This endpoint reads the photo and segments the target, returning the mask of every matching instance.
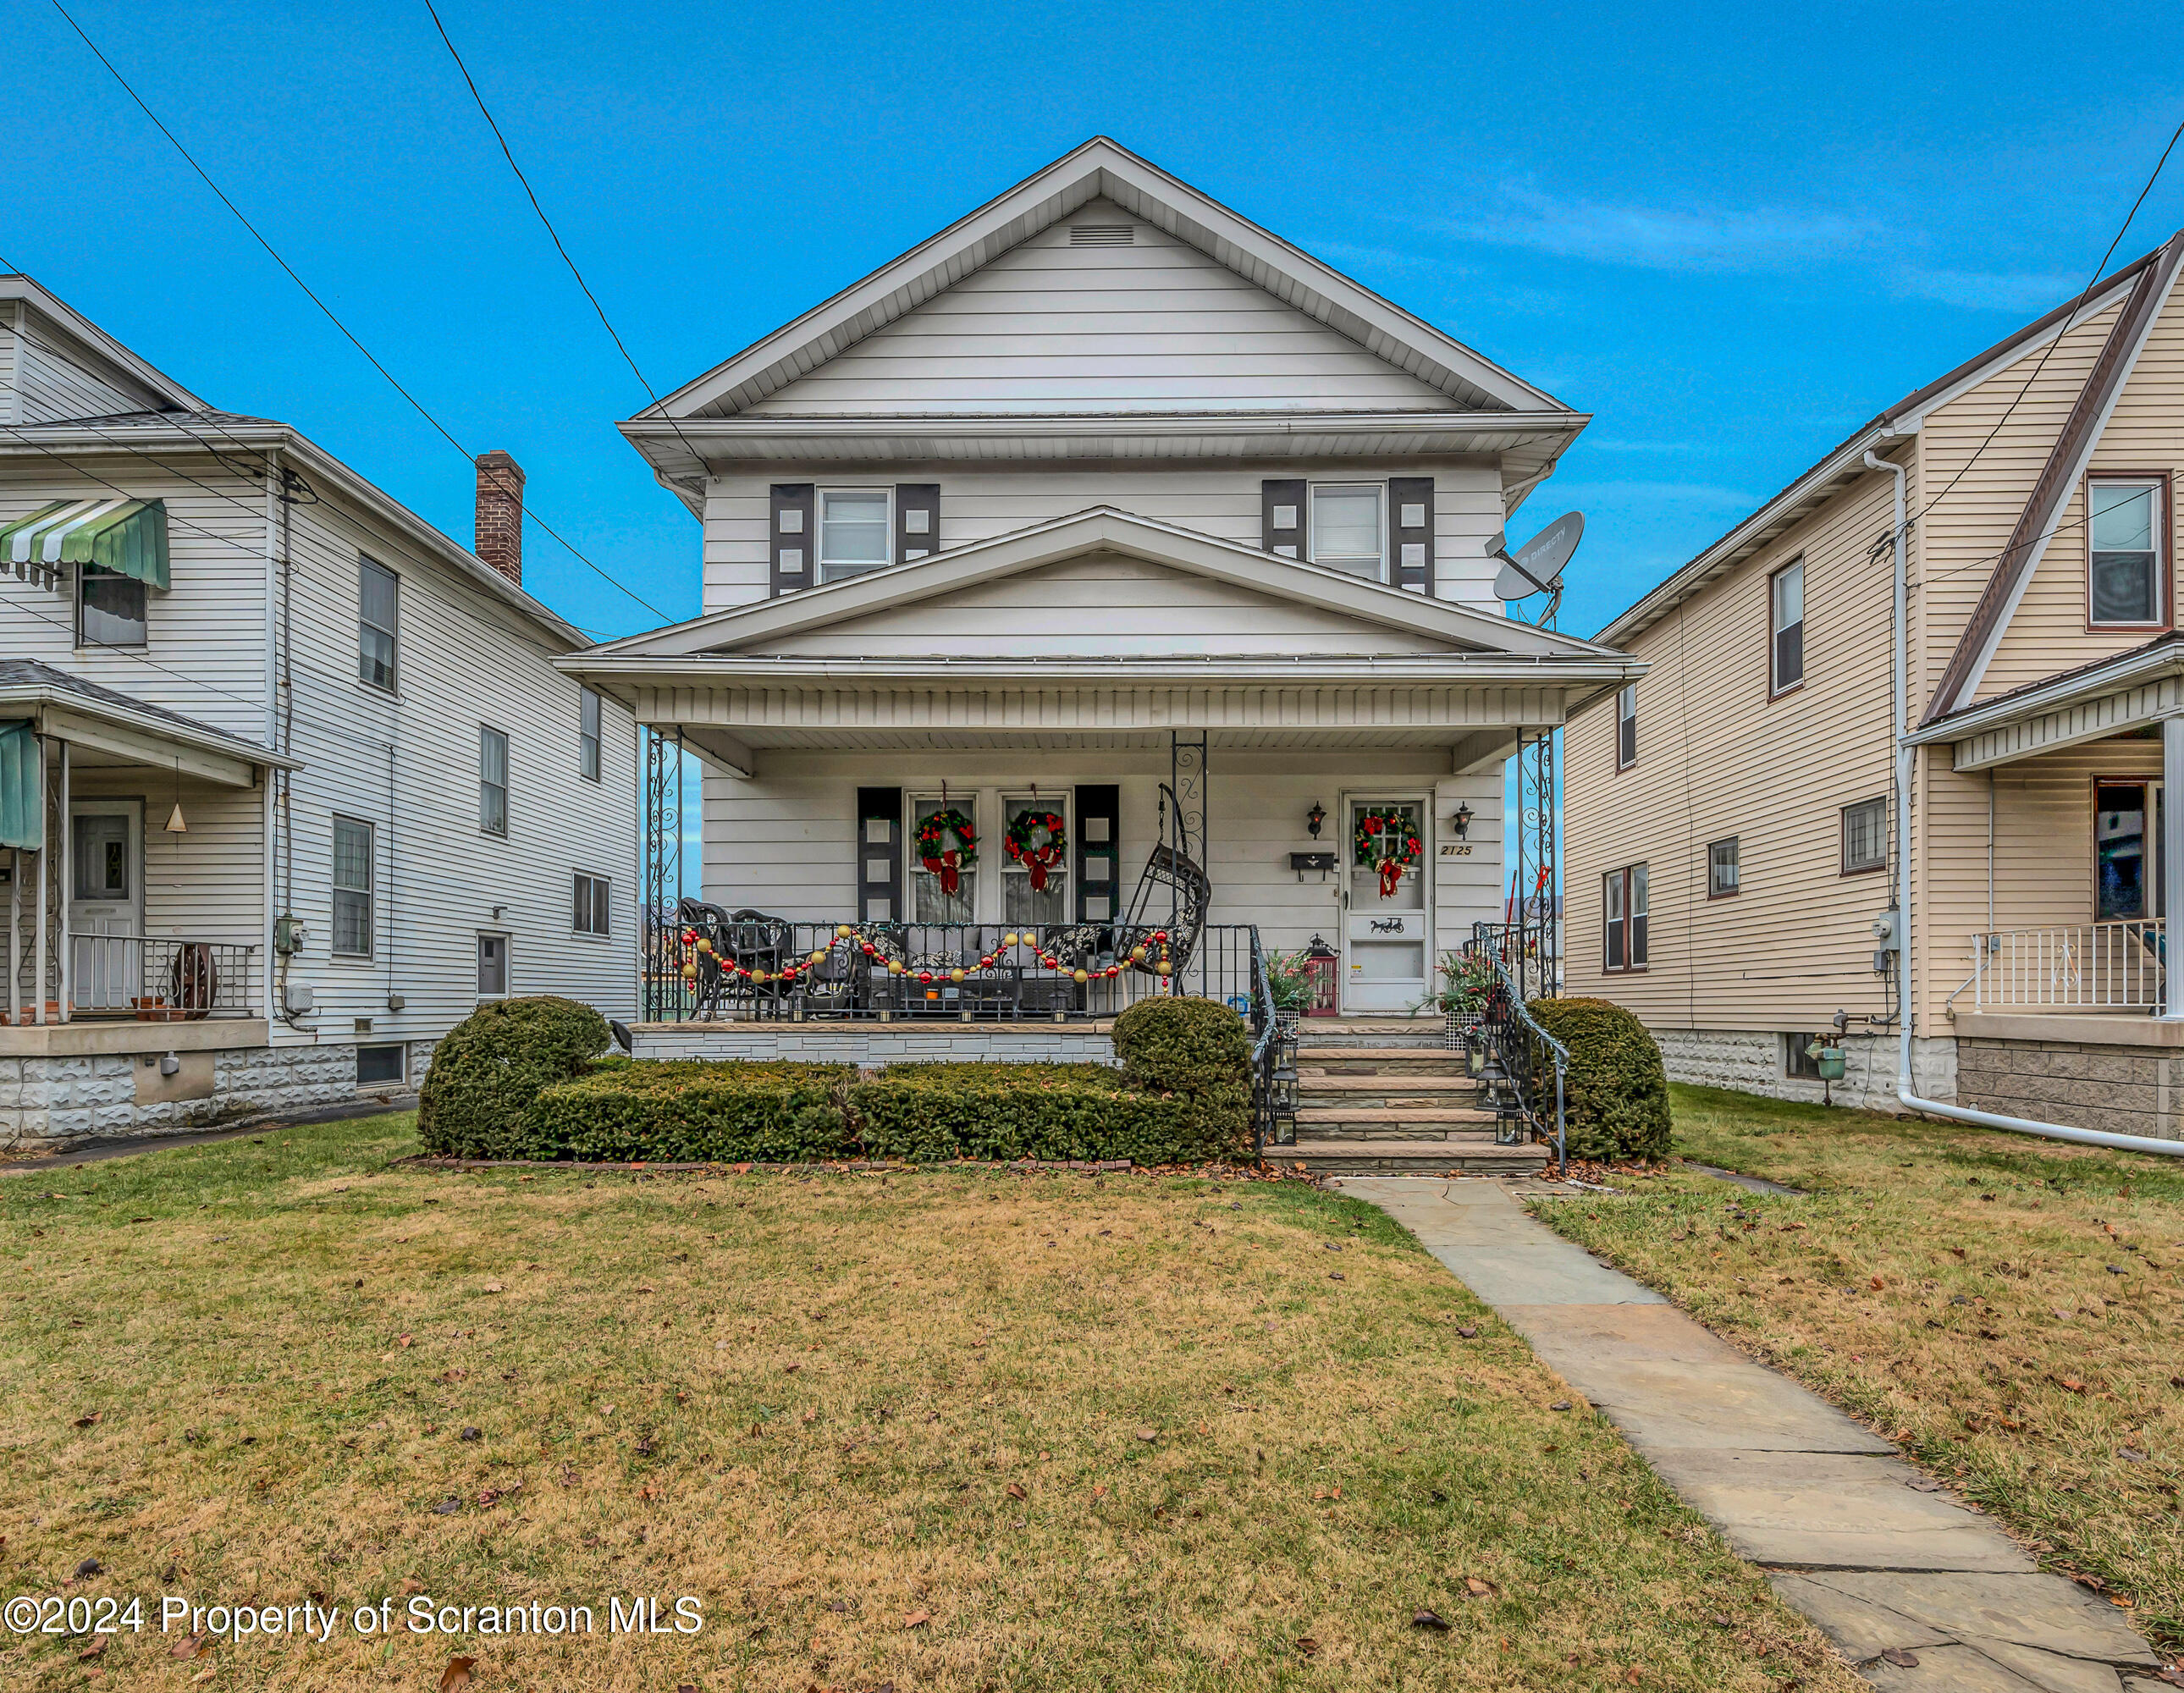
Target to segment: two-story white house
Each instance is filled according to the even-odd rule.
[[[0,916],[13,964],[0,1017],[0,1146],[187,1128],[257,1112],[334,1106],[413,1087],[435,1041],[486,997],[554,991],[623,1017],[634,1012],[638,922],[637,733],[628,709],[554,668],[587,638],[521,588],[522,473],[504,453],[478,461],[477,553],[465,550],[287,424],[214,410],[25,277],[0,276]]]
[[[885,1050],[1022,1050],[1010,1016],[1091,1022],[1159,964],[1128,955],[1178,916],[1185,986],[1239,1000],[1251,992],[1241,928],[1273,951],[1326,944],[1341,1013],[1407,1014],[1432,988],[1438,955],[1505,911],[1503,772],[1512,751],[1637,668],[1615,651],[1510,619],[1493,593],[1499,532],[1588,421],[1585,415],[1109,140],[1097,137],[623,424],[625,435],[703,527],[704,615],[560,660],[703,761],[703,897],[804,927],[754,945],[720,995],[707,961],[693,991],[730,1020],[705,1033],[647,1032],[654,1050],[783,1050],[785,1022],[840,1016],[839,1039],[795,1036],[795,1050],[879,1051],[858,1016],[888,1017]],[[905,972],[850,980],[870,938]],[[814,961],[844,926],[859,938]]]

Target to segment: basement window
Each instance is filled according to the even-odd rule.
[[[401,1042],[358,1046],[356,1050],[357,1065],[356,1081],[359,1086],[402,1083],[405,1078],[406,1045]]]

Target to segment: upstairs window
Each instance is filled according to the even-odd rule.
[[[1635,764],[1637,755],[1637,730],[1635,683],[1621,688],[1616,696],[1617,730],[1617,766],[1618,770],[1627,768]]]
[[[1803,565],[1801,560],[1776,571],[1770,578],[1771,638],[1771,693],[1779,693],[1801,685],[1804,672],[1803,636],[1804,610]]]
[[[1708,849],[1708,898],[1716,899],[1733,895],[1740,892],[1741,856],[1739,838],[1730,838],[1710,843]]]
[[[2088,623],[2095,627],[2148,628],[2161,627],[2166,616],[2164,559],[2166,550],[2165,479],[2159,477],[2103,477],[2088,481]]]
[[[368,559],[359,559],[359,677],[364,683],[392,692],[396,688],[398,600],[398,580],[393,572]]]
[[[587,781],[599,782],[601,778],[601,698],[589,688],[580,690],[580,775]]]
[[[86,563],[78,571],[77,646],[83,647],[140,648],[148,644],[147,585],[143,581]]]
[[[332,821],[332,929],[331,950],[337,955],[370,957],[374,949],[374,829],[370,824],[336,816]]]
[[[509,742],[505,732],[482,726],[480,746],[480,827],[483,833],[504,837],[508,833]]]
[[[819,491],[819,561],[822,581],[833,581],[887,566],[890,562],[891,513],[890,491],[883,487]]]
[[[1379,582],[1385,580],[1384,484],[1315,484],[1309,489],[1311,562]]]

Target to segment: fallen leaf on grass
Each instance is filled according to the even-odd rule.
[[[77,1654],[79,1662],[94,1662],[103,1655],[109,1642],[103,1638],[94,1641],[90,1646]]]
[[[1475,1576],[1468,1576],[1463,1579],[1467,1592],[1473,1597],[1493,1596],[1498,1590],[1496,1585],[1490,1582]]]
[[[483,1291],[491,1294],[498,1294],[504,1291],[504,1285],[499,1282],[490,1282],[484,1284]]]
[[[426,1584],[417,1579],[412,1577],[404,1579],[399,1584],[399,1591],[405,1596],[424,1593],[426,1590]]]
[[[1468,1339],[1476,1338],[1479,1333],[1478,1328],[1474,1325],[1459,1325],[1456,1331],[1460,1338]]]
[[[1875,1274],[1870,1278],[1870,1285],[1873,1289],[1879,1290],[1883,1289],[1886,1284],[1883,1278],[1878,1274]]]
[[[471,1657],[460,1656],[450,1659],[443,1673],[438,1684],[440,1693],[457,1693],[469,1685],[472,1679],[472,1671],[476,1660]]]
[[[209,1640],[200,1636],[192,1635],[184,1638],[170,1650],[170,1656],[179,1659],[188,1660],[209,1654],[213,1648]]]
[[[1028,1497],[1026,1491],[1020,1484],[1011,1482],[1006,1490],[1010,1497],[1021,1501]]]
[[[1312,1637],[1301,1637],[1295,1641],[1295,1646],[1301,1655],[1307,1658],[1316,1656],[1319,1649],[1319,1643]]]
[[[79,1428],[86,1428],[94,1426],[103,1421],[103,1412],[94,1412],[78,1417],[74,1420],[74,1426]]]
[[[2074,1378],[2064,1377],[2058,1379],[2058,1384],[2066,1391],[2076,1395],[2082,1395],[2085,1391],[2085,1383]]]
[[[1157,1440],[1157,1430],[1150,1428],[1145,1428],[1136,1430],[1136,1438],[1142,1441],[1150,1442]]]
[[[1430,1609],[1420,1609],[1415,1612],[1412,1620],[1413,1627],[1444,1633],[1450,1631],[1452,1625]]]
[[[931,1620],[929,1612],[922,1609],[907,1613],[901,1625],[905,1630],[912,1629],[926,1626]]]
[[[409,1348],[412,1344],[412,1336],[407,1333],[397,1336],[397,1345],[398,1348]]]

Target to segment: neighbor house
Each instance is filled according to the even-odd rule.
[[[25,277],[0,276],[0,914],[14,965],[0,1015],[0,1144],[183,1128],[251,1111],[336,1105],[413,1085],[437,1039],[486,998],[552,990],[626,1016],[635,1006],[637,732],[628,711],[554,667],[587,638],[521,588],[522,473],[504,453],[478,461],[478,554],[460,548],[287,425],[213,410]]]
[[[851,929],[908,972],[862,984],[827,959],[790,983],[705,999],[717,1024],[640,1033],[640,1050],[1098,1054],[1102,1016],[1160,978],[1155,929],[1176,925],[1177,980],[1244,1006],[1253,993],[1251,951],[1323,950],[1338,1012],[1407,1017],[1435,985],[1437,957],[1506,909],[1502,777],[1511,752],[1638,668],[1614,650],[1513,620],[1493,594],[1498,534],[1588,420],[1550,395],[1112,142],[1095,139],[670,395],[622,429],[702,528],[704,615],[560,660],[703,762],[702,895],[768,939],[740,961],[772,973]]]
[[[1577,714],[1565,738],[1568,986],[1630,1005],[1659,1037],[1673,1075],[1781,1095],[1821,1097],[1808,1047],[1842,1029],[1847,1070],[1835,1098],[1894,1106],[1898,1018],[1910,1018],[1918,1095],[2043,1120],[2171,1139],[2184,1133],[2184,1030],[2165,972],[2164,842],[2184,847],[2165,822],[2164,791],[2184,769],[2184,650],[2176,611],[2174,480],[2184,457],[2184,303],[2174,296],[2181,236],[1885,411],[1600,632],[1647,662],[1641,678]],[[1908,816],[1892,794],[1892,603],[1897,471],[1907,519]],[[1897,943],[1895,855],[1908,844],[1912,889],[1908,973]]]

